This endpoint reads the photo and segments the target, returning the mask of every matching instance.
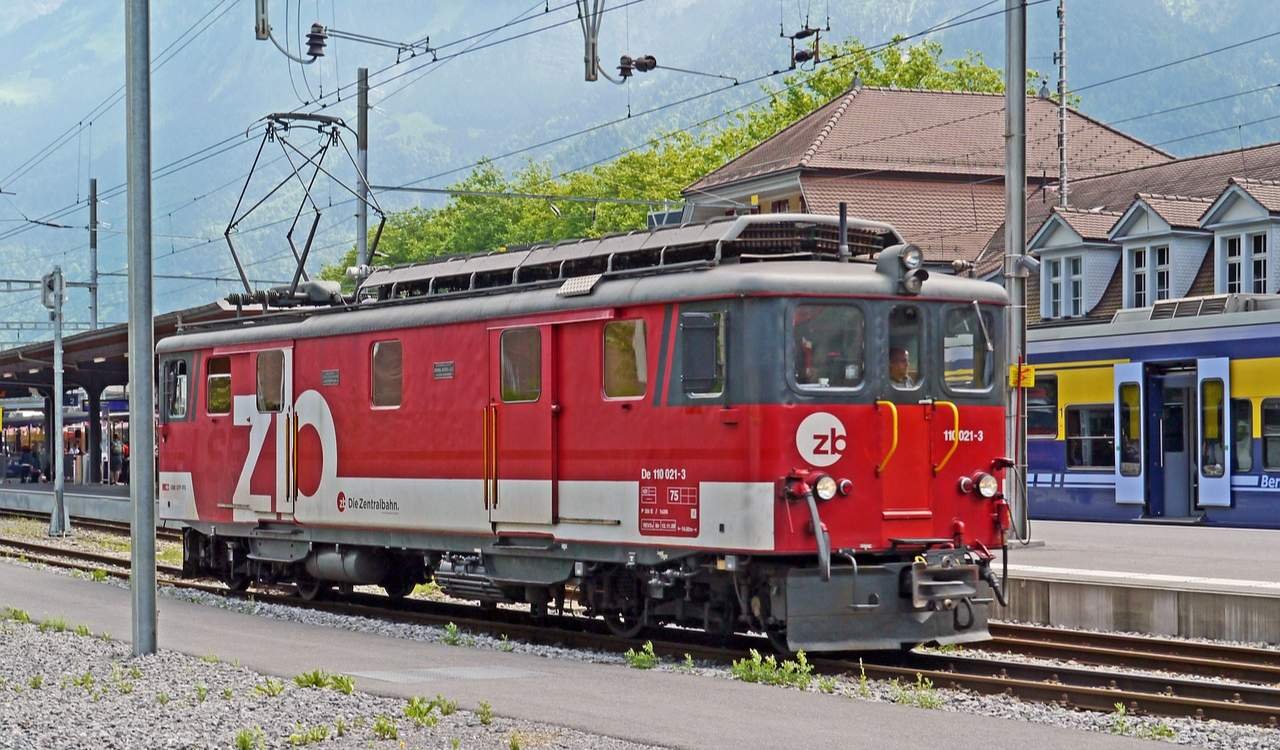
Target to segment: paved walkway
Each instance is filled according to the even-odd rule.
[[[1137,740],[987,717],[917,709],[675,673],[638,671],[623,667],[423,643],[255,617],[204,606],[160,598],[160,647],[241,662],[244,667],[287,678],[314,668],[356,674],[359,688],[376,694],[402,696],[443,693],[470,710],[487,700],[497,714],[561,725],[645,743],[690,748],[831,748],[866,747],[912,750],[936,745],[943,737],[947,745],[1033,747],[1039,750],[1150,747]],[[19,606],[38,618],[57,617],[120,637],[131,632],[128,591],[12,564],[0,564],[0,606]]]

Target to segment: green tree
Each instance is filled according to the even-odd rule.
[[[795,71],[784,77],[781,85],[765,86],[766,100],[731,117],[726,123],[694,133],[679,131],[657,134],[641,148],[587,170],[558,175],[544,162],[529,162],[508,176],[490,162],[481,162],[467,177],[449,187],[459,190],[679,201],[683,188],[800,119],[851,87],[856,73],[867,86],[1003,93],[1003,74],[974,52],[945,61],[941,44],[927,40],[914,45],[895,44],[873,52],[854,39],[824,49],[827,62],[810,71]],[[497,250],[513,245],[601,235],[645,227],[648,205],[552,201],[555,211],[543,200],[457,195],[435,208],[415,208],[389,214],[375,262],[381,265],[418,261],[432,257]],[[338,263],[323,270],[324,278],[341,279],[345,268],[356,262],[353,248]],[[1028,91],[1033,91],[1040,74],[1028,70]]]

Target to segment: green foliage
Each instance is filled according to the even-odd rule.
[[[453,714],[457,711],[457,703],[447,699],[442,694],[437,694],[432,703],[440,712],[442,716],[449,716]]]
[[[264,747],[265,738],[264,734],[260,728],[256,727],[250,729],[241,729],[235,734],[233,747],[237,750],[259,750]]]
[[[1123,703],[1117,701],[1114,705],[1114,711],[1110,715],[1111,723],[1108,731],[1114,734],[1154,740],[1168,740],[1176,738],[1177,732],[1163,720],[1147,723],[1134,720],[1128,713]]]
[[[319,669],[309,672],[305,672],[295,676],[294,681],[297,686],[301,688],[308,688],[321,689],[325,687],[329,684],[331,677],[328,673]]]
[[[21,623],[29,623],[32,621],[29,613],[21,609],[9,607],[5,611],[4,619],[11,620]]]
[[[330,733],[329,726],[322,724],[307,728],[299,723],[295,725],[296,731],[290,734],[288,740],[290,745],[294,747],[298,747],[326,741],[329,737]]]
[[[861,657],[859,660],[859,674],[857,691],[859,696],[865,699],[872,697],[869,685],[869,680]]]
[[[499,650],[505,652],[512,652],[514,649],[514,643],[511,642],[507,634],[503,633],[500,637],[500,641],[498,647]]]
[[[95,683],[95,679],[91,671],[87,671],[81,675],[71,679],[71,684],[82,688],[89,692],[92,689]]]
[[[461,741],[457,738],[450,738],[450,746],[451,750],[460,750],[461,746]]]
[[[817,687],[819,691],[828,694],[834,693],[838,683],[834,677],[827,676],[817,677]]]
[[[1122,702],[1116,702],[1114,705],[1114,712],[1110,715],[1111,721],[1110,732],[1114,734],[1123,735],[1131,735],[1133,730],[1132,722],[1128,716],[1126,708]]]
[[[508,745],[509,750],[521,750],[522,746],[522,735],[517,731],[512,731],[511,735],[509,736]]]
[[[627,664],[632,668],[645,670],[654,668],[659,663],[660,659],[655,653],[652,641],[646,641],[640,651],[629,649],[623,654]]]
[[[485,726],[491,725],[493,718],[492,706],[488,702],[482,701],[478,704],[477,716],[481,724]]]
[[[788,686],[807,689],[814,679],[813,666],[808,662],[804,651],[798,652],[795,660],[785,660],[780,663],[774,655],[763,657],[756,649],[751,649],[748,658],[735,660],[730,668],[734,678],[746,682]]]
[[[82,624],[75,627],[74,632],[77,636],[86,637],[91,636],[91,632],[89,628],[85,625]]]
[[[40,675],[32,675],[27,682],[28,687],[34,690],[39,690],[43,685],[44,678]]]
[[[271,678],[267,678],[263,683],[255,686],[254,690],[260,694],[267,697],[277,697],[284,692],[285,687],[282,681]]]
[[[225,700],[229,701],[232,700],[234,694],[232,688],[228,687],[221,690],[221,697]]]
[[[203,703],[207,698],[209,689],[207,685],[201,684],[196,684],[195,690],[197,703]]]
[[[95,569],[90,572],[90,577],[92,581],[101,583],[107,581],[108,575],[106,571],[102,569]]]
[[[398,739],[398,727],[392,719],[383,715],[375,716],[372,726],[372,732],[377,739],[386,740],[391,740]]]
[[[170,699],[167,693],[162,692],[157,695],[157,702],[162,706],[167,705]]]
[[[429,701],[419,696],[414,696],[409,699],[404,709],[405,716],[419,726],[434,727],[438,721],[438,717],[434,715],[436,705],[434,701]]]
[[[935,688],[931,680],[917,673],[915,682],[904,685],[895,679],[890,682],[890,696],[893,701],[900,704],[930,709],[936,709],[942,706],[943,700]]]
[[[340,717],[335,722],[335,733],[337,737],[342,737],[346,735],[348,728],[344,719]]]
[[[689,653],[685,653],[681,666],[684,670],[688,671],[692,671],[695,669],[695,665],[694,661],[692,657]]]
[[[215,655],[209,654],[200,657],[201,661],[207,663],[211,664],[215,664],[220,663],[220,659]]]
[[[452,622],[448,622],[445,627],[445,632],[442,638],[443,642],[447,645],[454,646],[462,645],[464,638],[458,626]]]
[[[334,691],[349,695],[353,693],[354,689],[354,680],[350,676],[341,674],[329,675],[328,683],[328,687]]]
[[[38,628],[40,632],[47,632],[51,631],[60,633],[65,632],[69,629],[65,619],[57,617],[42,621]]]

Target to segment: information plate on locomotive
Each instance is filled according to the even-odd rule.
[[[644,472],[649,476],[643,476],[639,486],[639,531],[641,535],[691,537],[699,536],[699,489],[696,482],[672,478],[668,480],[657,476],[655,472]]]

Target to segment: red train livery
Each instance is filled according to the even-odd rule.
[[[233,587],[293,581],[305,597],[377,583],[395,597],[432,578],[448,593],[485,603],[527,602],[537,614],[571,596],[621,634],[671,622],[719,633],[766,631],[780,648],[829,651],[983,639],[994,585],[988,549],[1002,544],[1008,515],[999,490],[1004,440],[1001,323],[1007,297],[996,284],[927,274],[917,251],[885,225],[853,221],[846,240],[832,217],[783,214],[740,218],[374,271],[351,301],[247,317],[215,327],[189,330],[160,342],[159,502],[161,518],[186,521],[185,570],[220,576]]]

